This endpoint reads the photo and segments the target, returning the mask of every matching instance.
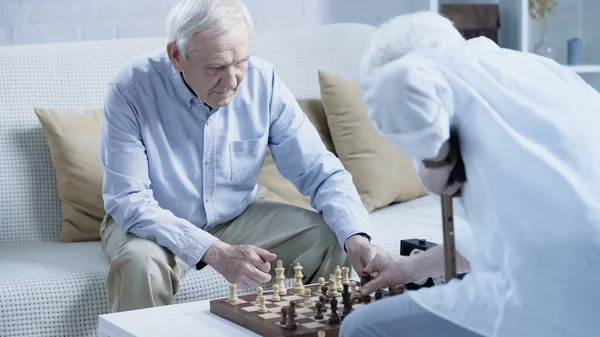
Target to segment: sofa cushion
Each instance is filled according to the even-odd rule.
[[[60,236],[62,242],[91,241],[100,240],[100,224],[105,213],[101,193],[103,174],[99,158],[100,137],[103,112],[102,108],[73,111],[65,111],[50,109],[36,108],[35,112],[44,130],[50,151],[58,186],[58,192],[61,203],[62,226]]]
[[[378,133],[370,122],[367,109],[363,102],[362,91],[356,81],[344,78],[333,73],[319,71],[319,79],[323,103],[336,152],[346,169],[352,174],[354,183],[367,210],[371,211],[396,202],[404,202],[425,195],[425,191],[418,179],[411,158],[399,150],[390,142]]]

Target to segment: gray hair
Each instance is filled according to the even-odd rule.
[[[254,32],[254,26],[253,21],[247,7],[239,0],[182,0],[173,7],[165,22],[167,33],[168,42],[175,42],[184,57],[188,56],[189,43],[195,34],[201,32],[205,32],[217,35],[226,31],[241,18],[245,21],[251,34]]]
[[[430,48],[440,48],[454,45],[466,41],[455,27],[451,21],[437,13],[428,11],[414,13],[401,15],[393,18],[381,25],[381,26],[374,35],[369,46],[364,55],[361,63],[360,76],[364,78],[378,69],[402,57],[415,49]]]

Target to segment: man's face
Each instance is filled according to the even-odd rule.
[[[187,59],[182,58],[174,43],[169,44],[168,49],[169,55],[174,66],[177,70],[182,72],[185,80],[200,100],[214,108],[223,107],[230,103],[239,85],[245,76],[248,64],[249,55],[250,33],[244,20],[240,19],[230,30],[220,35],[212,35],[205,33],[198,33],[192,39],[189,46]]]

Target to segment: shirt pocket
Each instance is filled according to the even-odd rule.
[[[262,160],[264,160],[264,154],[266,151],[266,145],[263,140],[264,136],[258,139],[242,140],[230,142],[229,147],[230,152],[231,174],[230,180],[233,182],[249,182],[257,176],[258,172],[262,166]]]

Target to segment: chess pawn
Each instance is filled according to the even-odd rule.
[[[277,267],[275,268],[276,274],[276,275],[275,279],[279,289],[279,296],[283,296],[287,295],[287,289],[285,285],[285,268],[283,267],[283,263],[280,259],[277,262]]]
[[[318,302],[316,304],[316,315],[313,317],[316,319],[323,319],[322,309],[323,307],[323,303],[319,302]]]
[[[238,301],[237,292],[236,294],[237,285],[234,283],[233,283],[229,285],[229,288],[230,292],[229,297],[227,301],[229,303],[235,303]]]
[[[260,298],[263,294],[263,288],[261,287],[257,287],[256,290],[257,297],[256,298],[256,302],[254,303],[259,304],[259,300]]]
[[[325,281],[323,277],[319,277],[318,280],[318,284],[317,295],[323,295],[323,294],[322,290],[325,284]]]
[[[264,296],[260,296],[258,300],[259,304],[259,307],[258,312],[262,314],[267,313],[268,311],[268,310],[265,303],[265,298]]]
[[[273,290],[273,294],[271,298],[271,299],[273,302],[277,302],[281,300],[281,298],[279,294],[279,286],[276,284],[274,284],[272,288]]]
[[[303,276],[302,271],[303,267],[298,263],[294,267],[295,275],[294,273],[295,281],[293,288],[293,293],[297,295],[302,295],[304,292],[304,285],[302,284],[302,280]]]
[[[281,319],[280,324],[282,325],[286,325],[287,321],[287,309],[286,307],[282,307],[281,310]]]
[[[312,306],[313,303],[312,302],[310,299],[311,294],[311,290],[307,288],[307,289],[304,290],[304,306],[307,307]]]

